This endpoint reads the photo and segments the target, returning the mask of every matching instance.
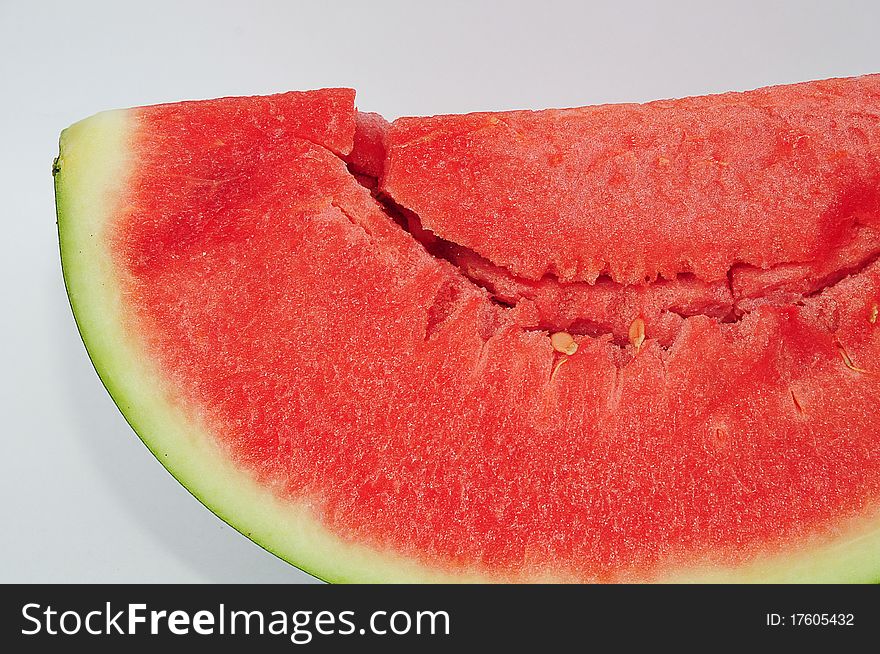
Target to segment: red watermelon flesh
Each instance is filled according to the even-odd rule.
[[[160,396],[204,426],[216,451],[284,504],[305,505],[336,543],[354,544],[445,578],[603,580],[697,578],[708,569],[735,573],[768,558],[776,569],[875,530],[880,500],[880,439],[877,432],[880,277],[880,209],[877,196],[880,77],[871,76],[640,105],[399,119],[389,127],[381,117],[356,112],[353,91],[333,90],[155,106],[128,111],[124,144],[130,164],[123,187],[111,200],[98,239],[113,263],[104,283],[118,288],[121,330],[160,371]],[[315,571],[330,578],[376,578],[358,564],[341,561]],[[832,578],[880,574],[872,553]],[[569,354],[553,350],[550,334],[566,330],[578,346]],[[134,408],[143,380],[113,376]],[[273,540],[273,548],[295,562],[309,557]],[[59,214],[64,222],[65,155],[62,145]],[[66,263],[75,311],[78,273]],[[226,516],[248,533],[248,516]],[[636,320],[643,324],[644,340],[632,336]]]
[[[676,100],[534,112],[526,111],[400,119],[394,123],[382,189],[421,217],[426,227],[449,240],[469,248],[516,275],[536,280],[549,273],[565,281],[592,281],[604,274],[619,282],[634,284],[689,271],[707,282],[724,278],[735,264],[746,264],[763,268],[795,262],[812,262],[825,256],[827,250],[847,241],[853,224],[877,225],[880,208],[880,147],[876,108],[880,102],[880,76],[867,76]]]
[[[383,172],[385,162],[387,146],[387,136],[391,125],[380,114],[357,111],[356,116],[356,127],[352,150],[345,159],[351,172],[376,182]]]

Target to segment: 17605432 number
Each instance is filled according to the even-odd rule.
[[[776,613],[766,614],[766,622],[767,626],[854,626],[854,614],[850,613],[794,613],[787,615],[783,615]]]
[[[834,613],[830,614],[820,613],[793,613],[790,617],[792,626],[826,626],[830,625],[841,626],[853,626],[854,622],[854,614],[850,613]]]

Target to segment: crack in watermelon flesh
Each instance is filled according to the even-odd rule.
[[[878,178],[880,79],[863,77],[703,98],[571,110],[398,119],[390,126],[378,115],[357,113],[350,90],[329,90],[134,109],[132,178],[108,229],[132,334],[141,339],[168,377],[168,392],[209,424],[218,448],[281,497],[312,502],[325,525],[343,539],[402,554],[435,569],[478,569],[499,576],[548,570],[566,579],[637,580],[704,563],[735,566],[766,553],[794,551],[808,542],[833,539],[841,523],[875,512],[880,500],[880,440],[878,433],[880,326],[873,320],[880,297]],[[547,332],[572,332],[579,347],[571,357],[553,351]],[[647,339],[635,349],[626,338],[633,320],[643,318]]]
[[[418,216],[377,191],[379,178],[373,178],[365,184],[390,215],[435,257],[445,259],[457,267],[465,278],[489,292],[491,300],[500,306],[514,308],[523,303],[516,315],[517,323],[524,327],[554,332],[563,331],[597,338],[608,334],[616,345],[627,345],[631,322],[640,317],[651,325],[651,336],[663,347],[668,347],[677,335],[685,319],[701,314],[727,323],[739,321],[750,311],[763,304],[799,304],[804,297],[818,294],[845,278],[860,273],[880,258],[880,231],[860,225],[852,227],[852,236],[819,260],[808,263],[781,263],[765,269],[743,264],[732,267],[723,280],[708,282],[698,279],[691,273],[679,273],[672,279],[634,285],[622,284],[602,275],[593,282],[565,282],[548,273],[536,281],[521,278],[494,264],[470,249],[442,239],[423,227]]]

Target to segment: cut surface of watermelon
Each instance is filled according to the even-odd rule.
[[[55,178],[64,273],[77,322],[100,376],[127,419],[161,462],[212,510],[265,548],[327,580],[356,581],[873,581],[880,579],[880,318],[880,76],[870,76],[655,103],[395,120],[356,111],[353,90],[338,89],[161,105],[99,114],[64,130]]]

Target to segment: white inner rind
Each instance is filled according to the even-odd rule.
[[[134,161],[130,146],[134,136],[136,109],[102,113],[74,125],[62,133],[57,175],[55,179],[62,261],[67,289],[81,335],[99,375],[125,417],[160,462],[203,503],[234,528],[283,559],[326,580],[358,582],[579,581],[549,562],[545,571],[528,570],[511,576],[484,569],[439,564],[432,566],[390,550],[380,551],[341,539],[319,522],[309,500],[281,499],[226,457],[202,422],[153,361],[135,331],[126,327],[132,314],[122,300],[121,271],[115,266],[105,228],[121,211]],[[746,565],[731,567],[708,564],[695,567],[668,566],[652,580],[679,582],[870,582],[880,580],[880,512],[842,525],[837,538],[805,543],[785,553],[755,557]],[[635,572],[626,581],[644,580]]]

